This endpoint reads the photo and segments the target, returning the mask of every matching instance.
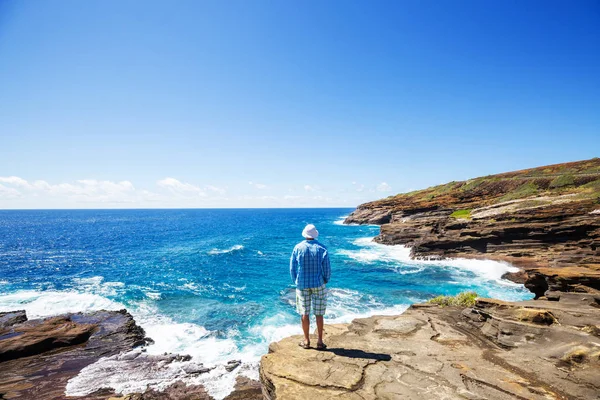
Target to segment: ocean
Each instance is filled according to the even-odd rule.
[[[469,260],[429,261],[409,260],[409,249],[402,246],[386,246],[371,242],[380,229],[376,226],[348,226],[341,223],[351,209],[183,209],[179,210],[60,210],[0,211],[0,311],[26,309],[29,319],[71,312],[127,308],[155,342],[146,349],[151,354],[176,353],[192,355],[192,361],[218,367],[189,383],[202,383],[215,398],[223,398],[231,391],[238,373],[257,379],[259,358],[267,352],[269,343],[302,331],[294,307],[294,290],[289,274],[289,256],[294,245],[302,240],[301,231],[307,223],[315,223],[320,233],[320,241],[329,248],[332,267],[326,323],[348,322],[357,317],[401,313],[412,303],[424,301],[440,294],[453,295],[466,290],[476,291],[479,295],[507,300],[532,299],[533,295],[522,286],[501,279],[501,274],[515,268],[500,262]],[[116,358],[101,360],[85,369],[67,385],[67,395],[84,395],[109,384],[119,392],[143,391],[147,385],[159,388],[166,386],[177,374],[172,370],[124,372]],[[228,360],[242,360],[242,366],[229,373],[222,367]]]

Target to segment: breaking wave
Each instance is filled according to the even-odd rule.
[[[235,252],[240,251],[244,249],[244,246],[239,244],[230,247],[226,249],[220,249],[214,248],[208,251],[207,254],[212,255],[226,254]]]

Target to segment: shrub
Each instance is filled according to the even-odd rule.
[[[527,182],[520,186],[514,190],[509,192],[497,200],[501,202],[518,199],[528,197],[534,195],[538,193],[538,187],[535,183],[531,182]]]
[[[585,184],[580,187],[587,189],[590,188],[595,190],[600,189],[600,179],[599,179],[592,181]]]
[[[468,181],[463,185],[459,189],[464,192],[475,190],[477,188],[485,182],[485,178],[476,178],[478,179],[473,179]]]
[[[550,184],[550,188],[559,188],[567,186],[570,186],[574,184],[574,179],[573,175],[567,174],[555,178]]]
[[[455,218],[462,219],[470,219],[471,217],[471,215],[472,209],[466,209],[462,210],[458,210],[453,212],[450,216]]]
[[[471,307],[475,305],[475,301],[478,296],[477,292],[462,292],[454,296],[445,296],[441,295],[427,301],[429,302],[427,303],[436,304],[442,307],[450,306],[465,307]]]

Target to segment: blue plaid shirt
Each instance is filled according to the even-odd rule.
[[[294,247],[290,260],[290,274],[293,281],[298,289],[316,288],[324,284],[328,283],[331,273],[330,263],[327,248],[316,240],[305,240]]]

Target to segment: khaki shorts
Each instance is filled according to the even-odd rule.
[[[313,314],[317,316],[321,316],[325,314],[326,310],[327,296],[327,289],[325,285],[316,288],[300,289],[296,289],[296,311],[301,315],[309,315],[312,306]]]

